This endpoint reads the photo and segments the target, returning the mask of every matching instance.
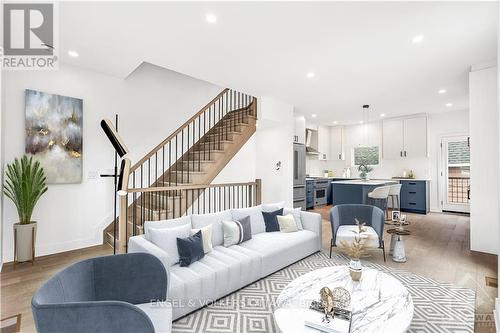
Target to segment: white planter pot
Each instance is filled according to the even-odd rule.
[[[355,259],[351,259],[349,265],[350,268],[356,270],[361,270],[362,268],[362,266],[360,260]]]
[[[362,266],[360,260],[352,259],[351,260],[349,264],[349,272],[351,277],[353,281],[360,281],[362,274]]]
[[[15,223],[13,227],[14,227],[15,246],[15,255],[14,260],[18,262],[34,261],[35,256],[35,252],[34,248],[36,241],[37,222],[32,222],[28,224]]]

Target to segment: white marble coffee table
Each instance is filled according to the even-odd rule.
[[[343,287],[351,293],[351,304],[352,312],[351,333],[389,332],[394,333],[405,332],[409,329],[413,316],[414,307],[412,299],[407,289],[395,278],[387,274],[371,268],[363,268],[363,273],[361,281],[355,282],[350,278],[348,266],[335,266],[315,270],[294,280],[282,291],[277,300],[277,308],[274,315],[277,324],[283,333],[301,332],[313,332],[318,333],[319,331],[304,325],[304,318],[306,311],[314,311],[308,309],[312,300],[319,300],[319,290],[326,285],[331,289],[338,287]]]

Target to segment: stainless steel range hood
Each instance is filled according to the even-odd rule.
[[[306,146],[306,153],[312,155],[319,155],[319,151],[318,151],[314,148]]]
[[[306,154],[313,155],[319,155],[319,151],[311,146],[313,132],[314,131],[310,129],[306,129]]]

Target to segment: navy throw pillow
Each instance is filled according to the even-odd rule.
[[[181,267],[187,267],[192,263],[201,259],[204,257],[203,242],[201,230],[192,236],[185,238],[177,238],[177,245],[179,256],[179,262]]]
[[[283,215],[283,208],[280,209],[272,212],[262,212],[265,224],[265,231],[268,232],[280,231],[278,222],[277,217],[278,215],[281,216]]]

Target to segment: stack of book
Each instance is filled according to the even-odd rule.
[[[325,316],[323,311],[323,307],[320,302],[313,301],[310,307],[311,310],[307,311],[305,318],[305,325],[323,332],[332,333],[349,333],[351,324],[351,311],[344,309],[334,308],[334,315],[333,320],[330,316],[328,319],[330,320],[325,320]]]

